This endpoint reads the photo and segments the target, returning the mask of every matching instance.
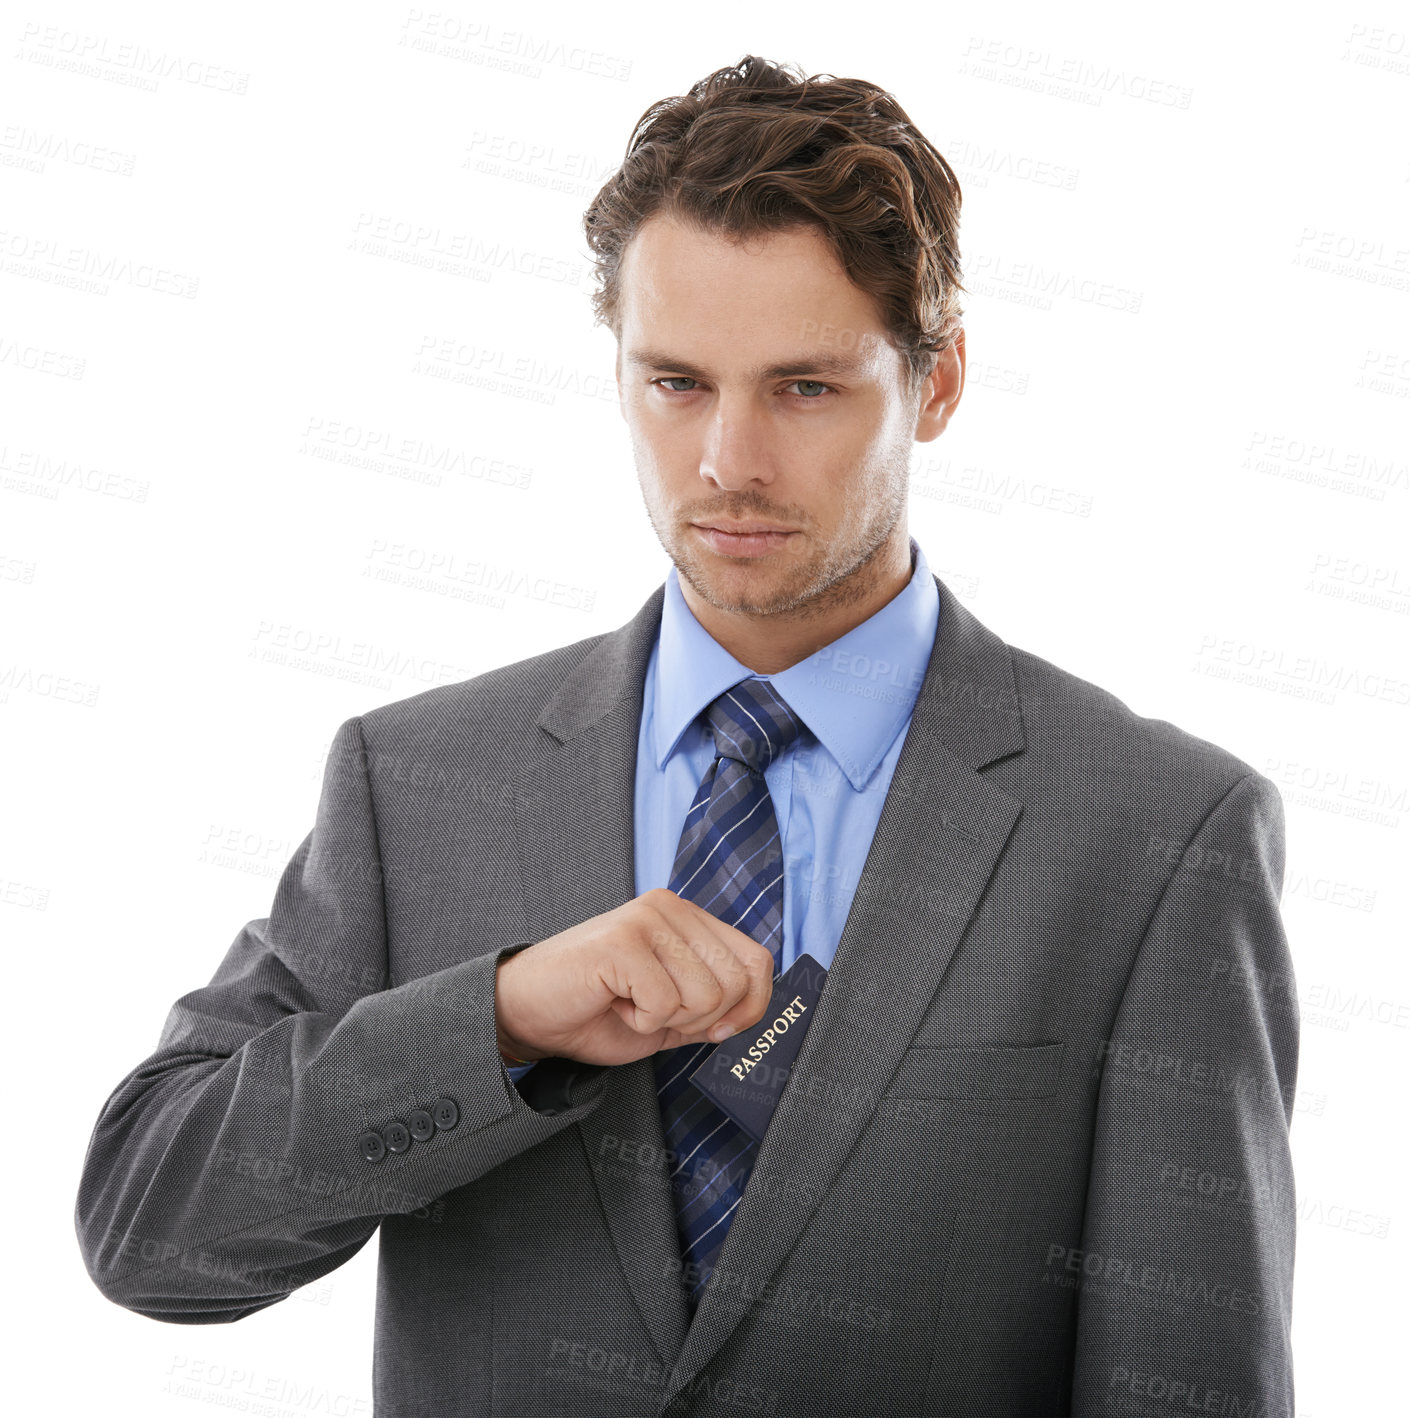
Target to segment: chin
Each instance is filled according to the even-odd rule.
[[[735,562],[713,559],[709,563],[690,562],[686,578],[702,599],[720,611],[754,616],[775,614],[798,603],[799,591],[794,579],[801,574],[795,565],[763,565],[747,561]]]

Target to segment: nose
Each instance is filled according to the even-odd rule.
[[[699,468],[701,479],[724,491],[737,491],[757,482],[766,485],[772,482],[775,474],[773,446],[767,424],[755,402],[749,396],[720,393],[716,400],[705,429]]]

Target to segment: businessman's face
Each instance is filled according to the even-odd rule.
[[[956,404],[963,381],[963,343],[943,354],[928,382],[912,397],[903,388],[903,357],[888,343],[872,297],[850,281],[818,230],[802,226],[739,246],[659,214],[645,223],[624,253],[617,377],[642,492],[653,527],[681,576],[683,589],[721,612],[745,616],[831,617],[874,596],[876,585],[910,565],[906,502],[910,444],[938,436]],[[707,529],[761,524],[787,530],[747,540]]]

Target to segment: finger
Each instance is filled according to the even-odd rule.
[[[672,977],[680,996],[680,1010],[664,1022],[669,1026],[687,1030],[699,1027],[704,1020],[714,1020],[734,1003],[736,996],[727,993],[726,984],[716,973],[717,966],[729,975],[729,968],[721,958],[728,953],[718,941],[703,941],[696,937],[682,937],[667,929],[652,932],[652,947],[661,965]]]
[[[749,978],[749,986],[739,1001],[713,1019],[707,1017],[703,1022],[669,1029],[672,1041],[660,1047],[675,1047],[679,1044],[718,1043],[759,1022],[765,1016],[772,993],[774,974],[772,956],[765,962],[756,960]]]
[[[649,1017],[636,1014],[636,1007],[630,999],[616,998],[611,1001],[609,1011],[616,1016],[625,1037],[631,1041],[631,1047],[637,1050],[638,1057],[674,1046],[669,1040],[679,1032],[662,1026],[655,1029],[637,1027],[638,1023],[649,1024]]]
[[[606,983],[613,996],[610,1007],[627,1026],[638,1034],[652,1034],[664,1029],[667,1021],[681,1013],[682,999],[676,979],[657,957],[649,944],[637,943],[612,957]]]
[[[720,983],[720,998],[713,1008],[699,1011],[694,1019],[685,1015],[668,1021],[687,1041],[717,1043],[759,1020],[768,1007],[777,963],[771,951],[753,938],[686,901],[667,892],[663,914],[678,920],[684,915],[687,925],[686,943],[702,958]],[[684,984],[681,991],[688,1005],[697,1002]]]
[[[774,962],[772,954],[765,949],[762,957],[755,951],[745,956],[744,965],[748,978],[747,988],[742,998],[706,1028],[706,1037],[712,1042],[720,1042],[738,1032],[759,1022],[766,1012],[773,988]]]
[[[737,989],[740,996],[749,988],[748,980],[753,971],[768,971],[771,977],[776,964],[771,951],[748,934],[721,920],[697,904],[668,891],[662,891],[662,912],[678,933],[690,941],[712,967],[722,981]]]
[[[762,1019],[771,996],[777,963],[771,951],[753,938],[711,917],[716,933],[709,943],[703,944],[695,937],[692,941],[722,978],[722,994],[718,1006],[694,1018],[674,1018],[669,1022],[679,1033],[679,1042],[716,1044]]]
[[[693,923],[705,936],[719,941],[742,963],[753,957],[764,967],[773,964],[772,952],[749,934],[721,920],[694,902],[667,891],[663,893],[667,917],[678,922],[677,929],[683,934],[689,934],[684,928],[685,923]]]
[[[680,938],[705,962],[719,982],[719,996],[712,1009],[697,1009],[692,1019],[688,1009],[667,1021],[673,1042],[660,1046],[667,1049],[685,1043],[717,1043],[761,1019],[771,996],[776,963],[771,951],[751,936],[722,921],[693,902],[664,889],[648,893],[648,904],[662,921],[659,935],[652,935],[656,943],[670,942],[662,957],[669,962]],[[687,975],[676,975],[686,1006],[700,1004],[691,982],[695,976],[686,964]]]

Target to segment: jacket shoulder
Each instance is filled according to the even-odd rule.
[[[1243,778],[1253,776],[1259,789],[1277,791],[1273,784],[1244,759],[1223,746],[1162,718],[1139,714],[1113,692],[1030,651],[1010,645],[1016,681],[1031,753],[1062,780],[1078,775],[1086,779],[1100,778],[1106,787],[1116,787],[1136,798],[1151,795],[1169,800],[1171,795],[1210,804]]]
[[[402,742],[429,743],[452,729],[461,738],[481,727],[487,737],[502,742],[506,727],[517,724],[527,731],[534,724],[545,702],[565,677],[611,633],[605,632],[484,671],[466,680],[440,685],[374,708],[359,716],[365,737]]]

